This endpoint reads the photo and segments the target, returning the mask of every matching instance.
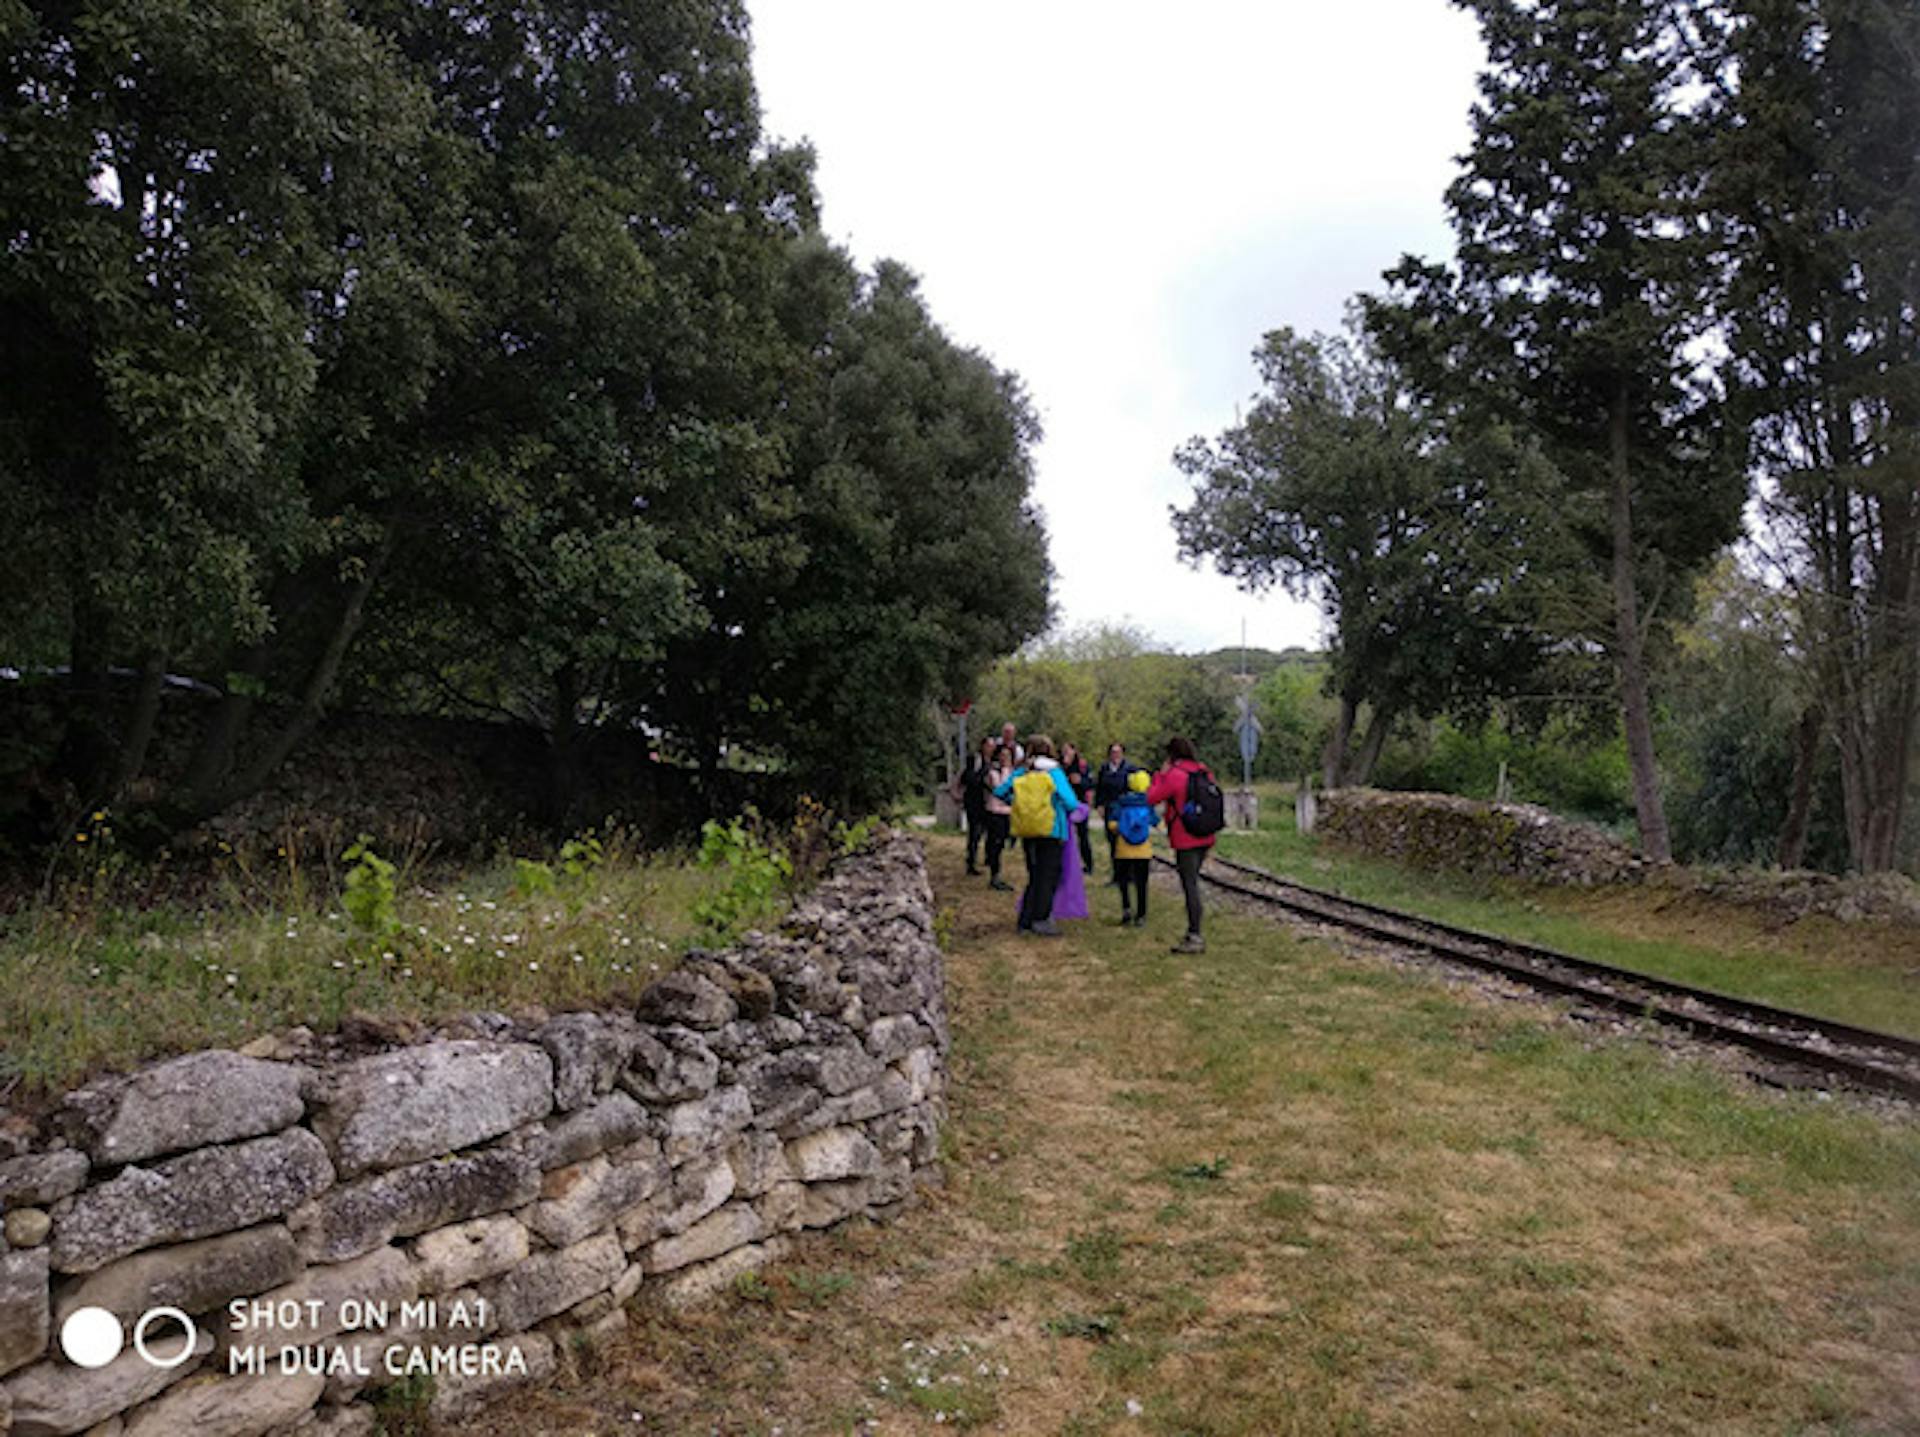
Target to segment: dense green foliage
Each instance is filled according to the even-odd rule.
[[[1256,590],[1276,583],[1298,596],[1320,598],[1333,634],[1331,686],[1341,706],[1323,766],[1326,784],[1364,783],[1397,718],[1429,716],[1525,689],[1541,657],[1543,640],[1529,620],[1556,536],[1527,483],[1538,462],[1492,430],[1450,435],[1431,410],[1411,399],[1399,369],[1383,360],[1363,333],[1302,338],[1284,329],[1270,333],[1254,356],[1265,386],[1246,418],[1214,442],[1192,439],[1175,458],[1195,486],[1195,500],[1173,517],[1183,555],[1211,557],[1220,570]],[[1348,742],[1362,704],[1372,713],[1366,737],[1351,757]]]
[[[1646,854],[1885,868],[1913,861],[1913,757],[1920,744],[1920,438],[1920,11],[1875,0],[1639,0],[1602,8],[1566,0],[1455,0],[1478,19],[1487,50],[1469,148],[1445,197],[1458,246],[1451,265],[1408,258],[1388,274],[1385,295],[1363,298],[1365,345],[1273,333],[1257,356],[1267,388],[1248,420],[1176,455],[1196,494],[1176,519],[1183,548],[1255,588],[1276,582],[1323,599],[1334,631],[1332,690],[1343,706],[1328,747],[1327,782],[1364,781],[1380,754],[1380,781],[1492,791],[1503,761],[1517,789],[1609,820],[1619,816],[1609,768],[1570,761],[1574,751],[1624,755],[1628,800]],[[1742,563],[1713,579],[1702,624],[1686,627],[1699,579],[1740,535],[1748,501],[1760,519]],[[1610,668],[1618,728],[1600,726],[1592,668]],[[1357,763],[1339,762],[1362,704],[1373,715]],[[1438,506],[1460,493],[1478,496],[1437,523]]]
[[[0,4],[7,87],[0,150],[0,501],[11,518],[8,573],[0,588],[0,662],[18,669],[1,819],[17,837],[42,837],[108,801],[129,810],[129,831],[170,832],[260,787],[333,703],[506,716],[549,735],[552,819],[568,821],[592,803],[594,736],[643,728],[709,775],[740,746],[834,799],[858,806],[890,793],[925,753],[918,722],[852,728],[863,714],[914,714],[1043,625],[1049,578],[1041,526],[1027,499],[1037,427],[1017,381],[943,335],[898,264],[866,276],[819,235],[809,155],[762,142],[744,9],[735,1],[537,0],[529,5],[255,0],[8,4]],[[161,703],[194,707],[188,742],[160,752]],[[169,674],[197,679],[213,697],[182,701]]]

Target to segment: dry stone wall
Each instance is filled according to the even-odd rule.
[[[1639,881],[1647,865],[1632,849],[1598,829],[1529,805],[1488,803],[1444,794],[1338,789],[1319,794],[1315,832],[1337,843],[1427,869],[1515,877],[1531,881],[1581,886]]]
[[[694,955],[643,993],[636,1012],[573,1012],[536,1023],[480,1014],[421,1043],[370,1052],[268,1039],[241,1052],[198,1052],[70,1093],[36,1146],[0,1159],[0,1435],[361,1434],[374,1430],[379,1394],[404,1390],[452,1422],[504,1388],[546,1375],[566,1334],[622,1326],[628,1299],[651,1288],[670,1302],[697,1296],[778,1255],[794,1234],[859,1216],[888,1217],[936,1178],[948,1035],[930,892],[919,844],[897,834],[842,864],[771,933],[750,933],[735,949]],[[60,1334],[76,1311],[112,1313],[128,1346],[102,1366],[77,1366]],[[131,1341],[144,1315],[165,1307],[189,1316],[194,1330],[156,1318],[141,1351]]]

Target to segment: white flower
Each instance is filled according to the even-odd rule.
[[[1136,1418],[1142,1416],[1144,1412],[1144,1407],[1137,1399],[1128,1398],[1125,1404],[1127,1415]]]
[[[529,971],[535,972],[539,971],[539,963],[536,961],[530,961],[528,964]]]

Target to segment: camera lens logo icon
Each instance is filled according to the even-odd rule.
[[[177,1308],[162,1306],[145,1311],[134,1325],[132,1340],[135,1352],[152,1367],[167,1369],[179,1366],[194,1354],[200,1335],[190,1316]],[[74,1365],[88,1370],[106,1367],[120,1355],[126,1342],[120,1321],[111,1311],[95,1306],[77,1308],[61,1325],[60,1340],[62,1351]],[[181,1342],[178,1351],[158,1350],[148,1344],[151,1336],[162,1349],[170,1349],[174,1340]]]

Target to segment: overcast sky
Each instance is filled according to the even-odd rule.
[[[1245,596],[1226,578],[1178,564],[1167,509],[1189,494],[1169,455],[1185,437],[1222,430],[1256,388],[1250,352],[1269,328],[1333,329],[1354,292],[1371,288],[1403,252],[1451,255],[1441,196],[1463,149],[1480,50],[1472,19],[1439,0],[1198,0],[1187,5],[991,0],[961,5],[872,0],[750,0],[758,79],[769,136],[815,143],[825,230],[865,263],[892,256],[919,273],[933,313],[950,335],[1024,377],[1047,432],[1037,454],[1037,497],[1046,514],[1062,622],[1132,621],[1180,650],[1237,644],[1244,617],[1251,643],[1274,648],[1318,642],[1319,611],[1277,595]]]

